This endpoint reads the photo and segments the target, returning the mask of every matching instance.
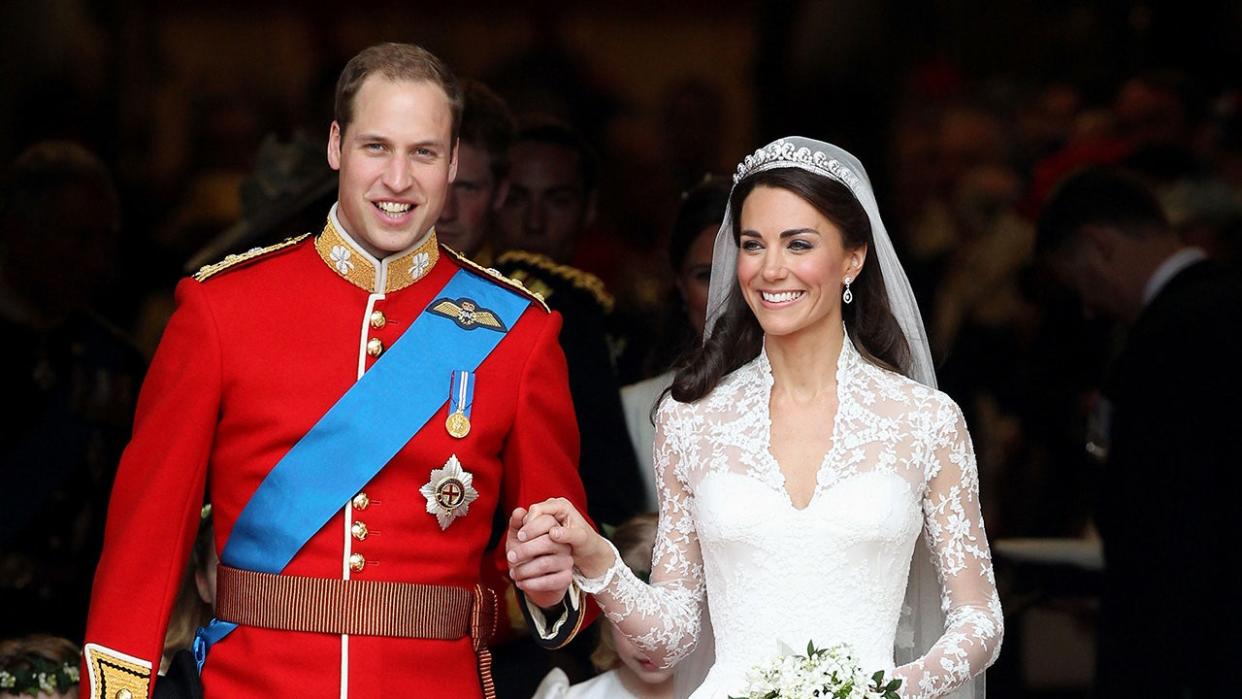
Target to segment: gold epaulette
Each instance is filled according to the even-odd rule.
[[[523,263],[547,272],[568,281],[575,287],[591,294],[596,301],[606,313],[611,313],[615,305],[615,299],[607,290],[605,284],[599,277],[568,265],[557,263],[544,255],[525,251],[512,250],[504,253],[496,260],[499,265],[508,262]]]
[[[474,262],[464,255],[441,243],[441,247],[468,270],[500,283],[511,288],[538,303],[546,312],[551,312],[542,295],[525,287],[522,282],[508,277],[504,275],[494,268],[486,268]]]
[[[221,261],[203,266],[192,276],[195,280],[202,282],[217,274],[240,264],[246,263],[275,251],[287,248],[301,242],[313,234],[306,233],[301,235],[288,238],[281,242],[272,245],[261,247],[256,247],[242,253],[228,255]]]

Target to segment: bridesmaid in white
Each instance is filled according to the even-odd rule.
[[[609,619],[656,663],[670,667],[687,657],[702,640],[715,651],[706,678],[691,696],[712,699],[744,694],[747,670],[774,654],[780,642],[792,648],[848,643],[869,673],[881,669],[902,680],[902,697],[983,696],[982,673],[999,654],[1004,626],[980,509],[976,458],[961,411],[937,389],[919,311],[880,217],[866,173],[854,156],[830,144],[794,137],[762,147],[740,165],[714,254],[707,341],[683,363],[658,413],[654,455],[660,510],[650,585],[633,575],[610,545],[564,499],[535,504],[526,515],[509,558],[519,587],[540,572],[527,563],[525,547],[543,532],[572,548],[578,585],[593,594]],[[702,633],[705,606],[712,633]]]

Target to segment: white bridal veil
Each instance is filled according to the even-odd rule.
[[[881,217],[869,179],[860,161],[847,151],[831,144],[801,137],[787,137],[764,146],[745,158],[734,175],[734,185],[754,173],[779,168],[798,168],[842,183],[852,191],[869,218],[873,240],[868,254],[876,259],[883,278],[891,310],[907,341],[912,356],[907,376],[935,389],[936,378],[928,342],[916,300]],[[925,654],[944,632],[945,619],[940,602],[940,586],[925,537],[920,535],[910,568],[905,602],[895,644],[895,661],[898,666],[915,660]],[[738,247],[733,237],[733,210],[726,208],[722,225],[715,241],[708,301],[705,337],[709,336],[737,285],[736,270]],[[676,694],[686,697],[702,680],[713,661],[710,624],[705,611],[700,646],[677,667]],[[949,695],[953,699],[983,698],[985,680],[980,676]]]

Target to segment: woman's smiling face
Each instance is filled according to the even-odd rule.
[[[740,290],[766,335],[783,336],[841,323],[841,298],[845,278],[856,278],[865,257],[865,247],[846,251],[841,230],[811,204],[792,192],[781,188],[759,185],[745,198],[740,216],[740,233],[737,272]]]

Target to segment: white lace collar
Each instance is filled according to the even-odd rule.
[[[847,393],[846,389],[852,377],[857,373],[861,363],[866,361],[858,352],[843,326],[843,337],[842,348],[837,359],[836,372],[838,398],[843,398]],[[769,395],[774,382],[770,361],[766,352],[766,336],[757,357],[741,369],[760,378],[763,387]]]

